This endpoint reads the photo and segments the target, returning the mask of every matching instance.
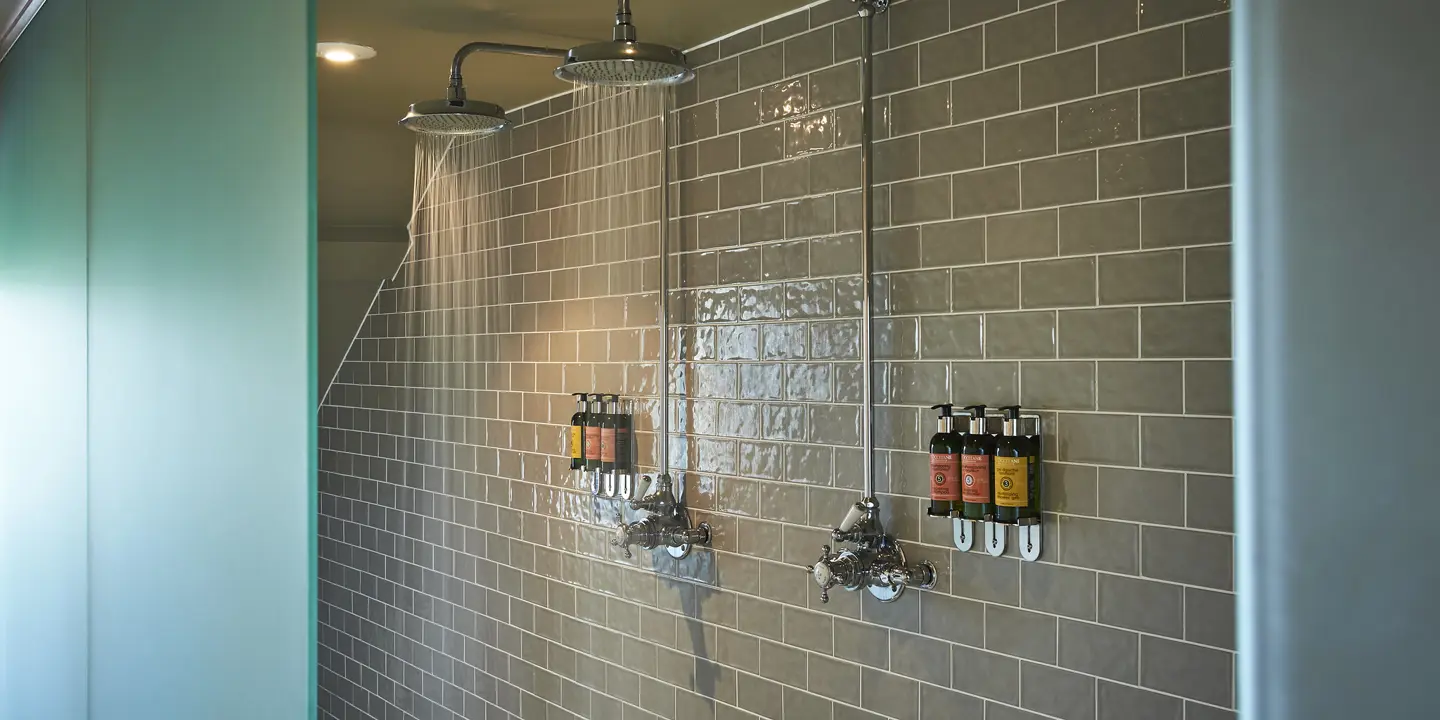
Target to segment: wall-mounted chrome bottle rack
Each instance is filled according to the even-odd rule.
[[[977,523],[981,526],[978,530],[985,550],[988,554],[998,557],[1003,555],[1007,548],[1007,526],[1014,526],[1017,531],[1016,549],[1022,560],[1034,561],[1039,558],[1042,548],[1042,520],[1037,506],[1034,515],[1012,519],[999,519],[988,513],[983,520],[968,519],[957,514],[951,516],[953,541],[956,548],[962,551],[971,551],[977,538]],[[1041,450],[1041,416],[1034,413],[1021,413],[1015,434],[1034,444],[1034,455],[1037,459],[1043,457]],[[986,412],[985,417],[987,427],[995,419],[1007,422],[1003,414]],[[1043,462],[1038,462],[1034,482],[1042,486]]]

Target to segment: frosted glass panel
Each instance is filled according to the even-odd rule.
[[[91,703],[96,720],[155,718],[238,720],[303,718],[312,712],[312,601],[314,368],[311,98],[313,43],[309,3],[293,0],[90,0],[92,137],[90,291]]]
[[[82,0],[51,0],[0,65],[0,379],[0,556],[0,718],[84,719],[86,678],[86,282],[85,9]]]

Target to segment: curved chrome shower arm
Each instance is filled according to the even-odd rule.
[[[564,49],[482,41],[466,43],[456,53],[452,62],[450,81],[450,100],[465,100],[462,72],[462,66],[466,58],[473,53],[480,51],[529,56],[565,58],[568,51]]]

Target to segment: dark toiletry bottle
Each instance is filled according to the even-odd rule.
[[[586,471],[598,471],[601,466],[601,429],[602,418],[601,409],[602,403],[600,394],[591,394],[587,407],[584,429],[584,445],[585,467]]]
[[[616,432],[618,411],[616,396],[612,394],[606,395],[602,394],[601,447],[601,461],[600,470],[605,473],[612,473],[615,469]],[[604,400],[608,397],[609,401]]]
[[[996,522],[1015,523],[1023,517],[1028,517],[1027,512],[1030,507],[1030,488],[1031,472],[1029,467],[1031,454],[1031,442],[1021,431],[1020,406],[1005,406],[1000,409],[1004,412],[1003,431],[996,444],[994,495]]]
[[[569,435],[569,451],[571,462],[571,470],[583,470],[585,465],[584,444],[584,429],[586,417],[588,395],[584,393],[572,393],[577,399],[577,408],[571,419]]]
[[[615,468],[617,472],[628,473],[632,471],[632,439],[633,415],[632,400],[621,401],[618,396],[613,396],[615,400],[615,434],[614,457]]]
[[[937,432],[932,437],[929,444],[929,469],[931,502],[927,511],[930,516],[947,517],[961,509],[960,474],[961,436],[954,431],[953,404],[932,405],[932,409],[939,410]]]
[[[995,439],[986,430],[985,405],[975,405],[964,408],[970,413],[969,430],[962,437],[961,472],[961,485],[962,513],[964,518],[979,521],[988,520],[994,513],[992,488],[993,482],[993,463],[995,452]]]
[[[1042,505],[1041,501],[1042,487],[1040,477],[1042,467],[1040,458],[1041,452],[1041,437],[1039,433],[1039,420],[1035,426],[1036,434],[1025,436],[1028,442],[1029,455],[1028,468],[1028,504],[1021,515],[1022,519],[1033,518],[1037,523],[1042,514]]]

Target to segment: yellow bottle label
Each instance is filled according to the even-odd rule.
[[[1028,457],[997,457],[994,459],[995,475],[994,497],[997,506],[1022,508],[1028,506]]]
[[[582,426],[572,426],[570,430],[570,457],[573,459],[578,459],[582,457],[582,446],[583,430]]]

